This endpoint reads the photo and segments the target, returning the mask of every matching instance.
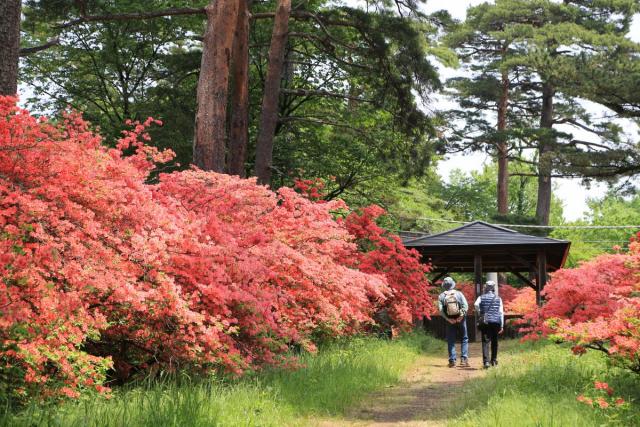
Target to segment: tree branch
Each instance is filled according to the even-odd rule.
[[[82,15],[78,18],[58,25],[55,27],[59,29],[64,29],[88,22],[124,21],[130,20],[151,19],[162,17],[201,14],[205,14],[205,8],[171,8],[157,11],[143,12],[120,13],[116,14],[90,15]]]
[[[310,90],[301,88],[297,89],[282,89],[281,93],[299,96],[319,96],[328,97],[339,98],[357,101],[362,102],[373,102],[367,99],[340,93],[332,92],[324,90]]]
[[[186,8],[172,8],[155,11],[106,14],[98,15],[87,15],[82,9],[80,17],[60,24],[54,27],[60,29],[66,29],[83,23],[92,22],[123,21],[145,19],[152,19],[170,16],[186,16],[191,15],[206,14],[205,8]],[[320,23],[322,22],[318,16],[312,13],[303,11],[292,11],[291,16],[295,18],[300,18],[313,19]],[[270,12],[264,13],[257,13],[250,15],[252,20],[273,18],[276,13]],[[339,25],[345,25],[348,23],[332,22],[332,24]]]
[[[21,57],[30,55],[50,48],[59,45],[60,41],[59,37],[55,37],[50,39],[45,43],[41,45],[31,47],[21,48],[19,54]]]
[[[586,131],[602,137],[605,135],[605,132],[601,131],[597,129],[594,129],[586,125],[581,123],[574,119],[570,118],[563,118],[565,119],[554,120],[554,124],[569,124],[577,127]]]
[[[319,125],[325,125],[344,128],[352,130],[359,132],[362,132],[362,130],[349,125],[348,124],[325,120],[320,118],[313,117],[291,116],[283,117],[279,119],[280,122],[301,121]]]
[[[616,113],[621,117],[634,118],[640,117],[640,104],[636,104],[629,102],[620,104],[612,102],[604,102],[603,105]]]
[[[587,147],[593,147],[611,151],[613,148],[602,144],[591,142],[575,139],[570,141],[569,145],[575,146],[576,145],[583,145]]]

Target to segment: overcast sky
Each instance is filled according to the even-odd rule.
[[[564,216],[566,220],[573,220],[581,218],[587,209],[587,199],[602,196],[607,188],[601,184],[594,184],[588,189],[583,186],[580,179],[556,179],[556,189],[555,194],[563,201],[564,209]],[[481,170],[484,164],[491,161],[490,157],[485,154],[478,153],[469,155],[458,155],[450,156],[438,164],[438,171],[446,180],[453,169],[460,169],[466,171]],[[426,11],[431,12],[444,9],[448,11],[452,16],[461,20],[465,18],[467,7],[483,3],[487,0],[432,0],[427,3]],[[631,38],[640,42],[640,16],[636,16],[631,29]],[[441,67],[442,78],[444,80],[455,75],[457,71]],[[440,104],[436,102],[431,108],[438,109]],[[637,140],[637,128],[633,131]]]

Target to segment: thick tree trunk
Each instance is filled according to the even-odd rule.
[[[0,95],[17,95],[17,90],[20,36],[21,8],[21,0],[0,0]]]
[[[283,70],[286,43],[287,43],[288,24],[291,7],[291,0],[279,0],[276,13],[269,52],[267,77],[266,75],[262,104],[262,108],[259,125],[259,132],[256,145],[256,158],[255,173],[260,183],[268,185],[271,179],[273,144],[278,118],[278,103],[280,91],[280,82]]]
[[[508,143],[502,133],[507,129],[507,117],[509,98],[509,92],[510,88],[509,75],[507,70],[501,71],[501,79],[500,96],[498,104],[498,112],[497,131],[501,133],[497,148],[498,177],[497,184],[497,200],[498,214],[506,217],[509,213],[509,173],[508,169],[509,163],[508,159],[509,147]],[[502,273],[487,273],[490,274],[495,274],[495,279],[496,285],[506,283],[506,274]],[[499,291],[499,286],[496,286],[496,296]],[[503,50],[503,59],[506,52],[506,50]]]
[[[498,213],[501,215],[507,215],[509,211],[508,204],[508,184],[509,180],[508,163],[508,145],[502,135],[497,147],[498,155],[498,170],[497,197]],[[497,129],[500,133],[505,130],[507,126],[507,115],[509,95],[509,77],[507,71],[502,71],[500,99],[498,105],[498,116]]]
[[[538,178],[538,193],[536,213],[536,218],[539,225],[549,225],[551,202],[552,184],[551,180],[552,166],[552,156],[554,148],[554,138],[552,134],[553,130],[553,121],[554,107],[553,100],[555,92],[552,86],[548,83],[543,84],[541,119],[540,122],[540,128],[545,131],[539,143]]]
[[[230,126],[229,157],[228,172],[233,175],[245,176],[245,165],[247,154],[249,110],[249,93],[248,89],[249,61],[249,0],[239,0],[239,9],[233,49],[233,89],[231,103],[232,114]]]
[[[219,172],[224,172],[225,158],[225,134],[229,79],[229,70],[234,36],[238,13],[238,0],[214,0],[206,7],[207,25],[204,38],[200,72],[197,93],[197,110],[195,124],[193,155],[194,164],[203,169]]]

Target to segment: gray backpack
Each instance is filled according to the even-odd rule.
[[[444,306],[444,312],[448,317],[453,318],[459,317],[461,314],[461,307],[459,302],[457,298],[457,291],[455,290],[445,291]]]

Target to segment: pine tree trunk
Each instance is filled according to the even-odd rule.
[[[497,196],[498,214],[503,215],[507,215],[509,211],[508,204],[508,184],[509,180],[508,163],[508,145],[502,135],[497,147],[498,155],[498,171]],[[502,71],[501,86],[501,92],[498,107],[498,117],[497,128],[498,132],[504,131],[507,126],[507,114],[509,95],[509,77],[507,71]]]
[[[247,154],[248,135],[249,103],[248,79],[249,71],[249,0],[239,0],[239,9],[233,51],[233,89],[231,97],[231,106],[232,112],[230,125],[229,158],[228,170],[230,174],[245,177],[245,166]]]
[[[12,96],[17,94],[18,67],[19,57],[20,35],[21,11],[21,0],[2,0],[0,3],[0,95],[10,95]]]
[[[552,133],[554,108],[553,99],[555,92],[550,83],[544,83],[543,85],[541,118],[540,123],[540,128],[546,132],[542,137],[539,144],[538,177],[538,193],[536,213],[536,218],[539,225],[549,225],[552,187],[551,177],[552,169],[553,139]]]
[[[286,43],[287,43],[288,24],[291,7],[291,0],[279,0],[277,8],[268,59],[268,69],[265,83],[259,127],[259,132],[256,145],[256,160],[255,173],[260,184],[270,184],[273,152],[273,144],[278,118],[278,103],[280,91],[280,82],[283,70]]]
[[[202,169],[220,172],[224,172],[225,160],[225,133],[229,83],[229,71],[233,41],[238,13],[238,0],[213,0],[206,8],[207,20],[207,26],[204,38],[200,72],[197,91],[197,108],[193,152],[193,163]]]

